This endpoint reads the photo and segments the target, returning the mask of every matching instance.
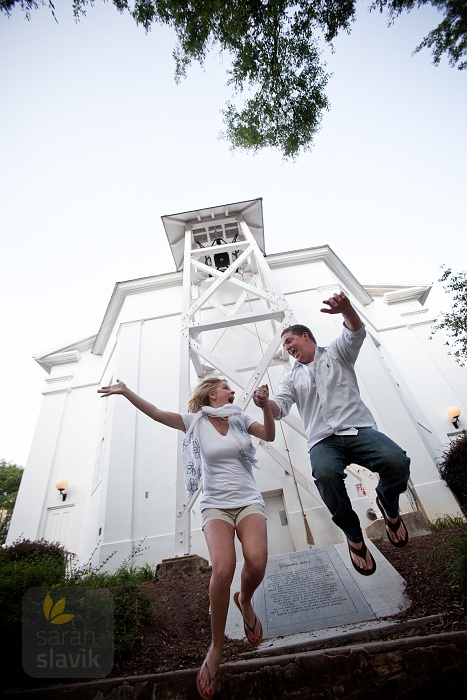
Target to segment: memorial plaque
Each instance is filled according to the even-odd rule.
[[[374,613],[333,546],[308,550],[270,557],[263,582],[254,595],[254,605],[256,613],[262,621],[265,638],[269,638],[327,628],[375,619]]]

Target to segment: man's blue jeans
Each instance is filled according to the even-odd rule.
[[[397,518],[399,511],[399,495],[405,491],[410,473],[409,469],[410,461],[405,452],[394,442],[384,434],[372,428],[360,428],[357,435],[348,435],[342,436],[332,435],[322,440],[312,447],[309,454],[312,468],[312,474],[321,497],[331,514],[333,522],[342,529],[347,538],[356,544],[364,540],[358,516],[353,509],[344,482],[346,475],[344,468],[352,462],[379,474],[379,482],[376,489],[381,503],[387,515],[392,518]]]

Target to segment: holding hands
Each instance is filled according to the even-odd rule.
[[[260,386],[254,391],[253,398],[255,405],[261,408],[265,407],[269,399],[269,389],[267,384],[265,384]]]

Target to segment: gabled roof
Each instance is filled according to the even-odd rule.
[[[65,345],[56,346],[45,351],[33,355],[33,359],[50,374],[52,366],[74,362],[78,362],[80,358],[80,353],[93,347],[97,336],[94,334],[69,343]]]
[[[139,279],[116,283],[115,287],[93,347],[92,352],[99,355],[104,351],[126,297],[133,294],[169,286],[182,284],[183,272],[172,272]],[[342,282],[348,291],[364,306],[372,303],[372,298],[328,245],[320,246],[281,253],[271,254],[266,259],[271,268],[293,265],[312,260],[323,260]]]
[[[374,297],[382,297],[385,304],[391,304],[414,300],[419,301],[420,305],[424,305],[432,289],[432,285],[407,283],[401,283],[397,284],[366,285],[365,288],[369,294]]]
[[[93,354],[102,354],[111,334],[121,309],[127,296],[164,287],[182,284],[182,272],[173,272],[116,283],[98,333],[64,345],[57,346],[41,353],[34,355],[34,359],[50,374],[52,366],[79,361],[79,352],[92,348]],[[373,297],[381,296],[387,305],[413,299],[424,305],[432,285],[396,284],[367,285],[362,286],[328,245],[304,249],[273,254],[267,257],[267,261],[271,268],[294,265],[311,259],[323,260],[342,282],[343,286],[364,306],[372,303]]]
[[[331,271],[341,280],[344,287],[364,306],[371,304],[373,300],[366,288],[362,286],[340,259],[328,245],[302,249],[273,254],[267,257],[268,264],[271,268],[285,266],[289,266],[312,260],[323,260]]]
[[[173,286],[182,284],[182,274],[179,272],[165,273],[153,276],[126,281],[116,283],[110,300],[98,333],[92,350],[93,354],[102,354],[110,334],[125,300],[127,296],[141,292],[153,290],[157,288]]]
[[[221,232],[222,227],[234,223],[240,218],[244,219],[261,251],[265,254],[264,231],[262,207],[262,198],[200,209],[182,213],[163,216],[162,220],[175,263],[176,271],[183,270],[185,238],[185,232],[186,228],[200,229],[205,228],[214,230],[218,226]]]

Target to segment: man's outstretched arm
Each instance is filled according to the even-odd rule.
[[[320,312],[334,314],[340,313],[343,316],[344,322],[347,328],[352,331],[358,331],[363,325],[362,321],[359,315],[353,307],[347,296],[343,293],[337,293],[327,300],[323,300],[322,304],[326,304],[329,308],[322,308]]]

